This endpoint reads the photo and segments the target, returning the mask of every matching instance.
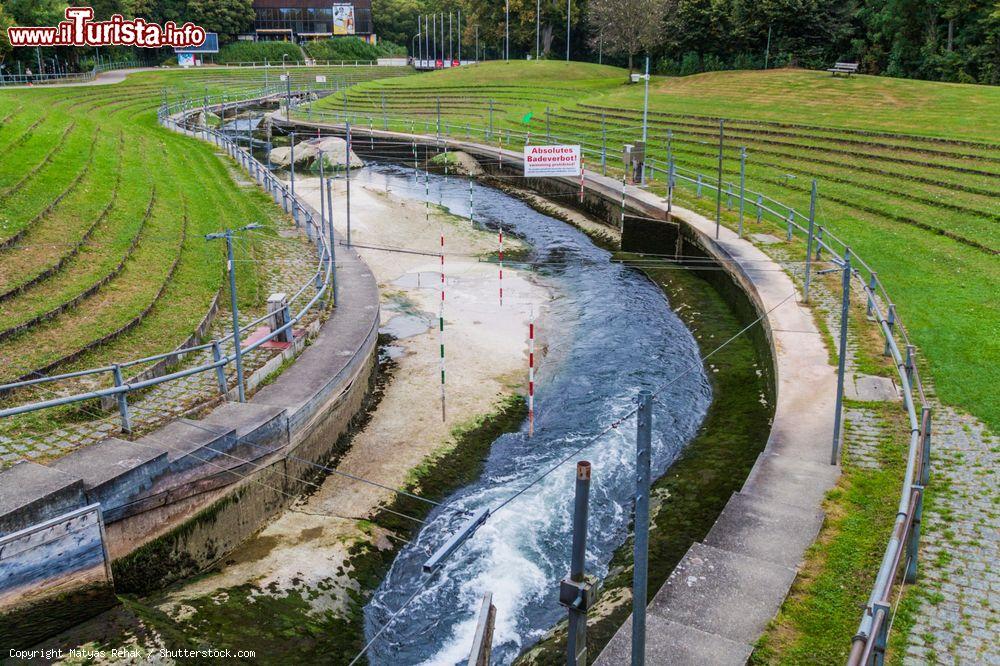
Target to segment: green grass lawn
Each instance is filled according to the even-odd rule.
[[[919,352],[921,365],[941,400],[968,410],[995,428],[1000,426],[1000,403],[993,398],[1000,379],[1000,311],[996,304],[1000,273],[1000,88],[861,76],[845,79],[803,69],[712,73],[679,78],[653,77],[650,90],[649,153],[665,162],[668,131],[677,164],[715,179],[719,116],[725,117],[724,180],[738,184],[739,148],[747,147],[747,187],[807,212],[811,178],[819,181],[818,223],[846,242],[880,274]],[[641,139],[643,86],[626,84],[626,71],[587,63],[541,62],[492,62],[470,67],[370,82],[349,89],[347,102],[355,119],[381,126],[383,104],[387,115],[408,119],[389,123],[399,129],[435,130],[439,102],[445,131],[453,135],[480,137],[489,120],[492,101],[494,128],[531,133],[533,143],[544,142],[546,133],[599,145],[607,132],[608,174],[620,175],[621,144]],[[681,203],[714,216],[714,192],[707,190],[701,200],[686,185],[677,193]],[[342,93],[317,102],[316,111],[341,111],[345,100]],[[653,191],[664,192],[664,174],[654,174]],[[600,169],[598,153],[587,154],[588,169]],[[780,226],[752,229],[783,235]],[[725,223],[735,226],[735,214],[725,213]]]
[[[213,146],[163,129],[156,123],[156,108],[165,95],[172,101],[223,92],[232,99],[280,82],[281,66],[265,70],[212,68],[134,73],[120,84],[87,87],[0,90],[0,384],[64,359],[53,372],[123,361],[172,349],[191,334],[224,284],[224,244],[205,242],[203,234],[255,221],[274,228],[283,214],[261,190],[239,188]],[[327,67],[288,69],[295,85],[313,82],[319,73],[332,82],[348,83],[407,72],[405,68]],[[242,308],[259,306],[267,295],[258,287],[259,267],[251,261],[236,264]],[[94,347],[92,343],[141,317],[143,321],[119,337]],[[240,249],[254,253],[259,240],[247,238]]]

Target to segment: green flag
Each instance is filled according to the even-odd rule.
[[[530,121],[532,117],[532,112],[529,112],[523,116],[523,123],[528,124]]]

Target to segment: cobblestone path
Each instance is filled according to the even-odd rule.
[[[1000,469],[1000,439],[974,417],[940,404],[926,375],[922,378],[932,412],[932,468],[922,525],[918,579],[909,592],[917,595],[916,621],[907,638],[902,662],[908,666],[932,663],[1000,666],[1000,545],[998,473]],[[875,410],[854,402],[845,409],[845,462],[861,467],[877,469],[879,445],[894,434],[891,427]],[[824,281],[814,281],[812,285],[812,300],[835,340],[839,334],[841,294]],[[786,267],[801,284],[805,268],[780,245],[762,248],[780,260],[787,261]],[[848,336],[847,374],[855,372],[858,343],[853,327]],[[864,303],[865,295],[855,279],[852,290],[852,302]]]

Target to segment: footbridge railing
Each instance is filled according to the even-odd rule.
[[[909,429],[906,463],[895,520],[875,580],[849,651],[849,666],[881,664],[886,648],[893,611],[890,601],[895,586],[916,581],[924,490],[930,478],[931,412],[920,377],[915,349],[891,296],[873,266],[850,250],[849,244],[816,219],[814,205],[806,212],[746,186],[745,177],[736,182],[678,165],[668,144],[667,159],[646,159],[643,186],[665,185],[668,210],[672,207],[674,190],[682,185],[700,196],[712,192],[728,210],[739,209],[737,233],[743,237],[745,216],[771,221],[783,228],[789,241],[797,236],[806,240],[806,260],[805,293],[808,298],[811,264],[825,259],[847,273],[847,292],[854,281],[864,292],[868,316],[877,324],[884,339],[884,353],[896,367]],[[313,109],[310,103],[304,113],[309,120],[334,123],[343,129],[349,121],[354,132],[375,134],[387,131],[480,141],[500,151],[507,147],[517,150],[531,143],[579,144],[587,166],[607,176],[610,170],[622,178],[623,196],[629,166],[609,159],[609,154],[623,155],[623,146],[609,144],[607,133],[550,132],[537,133],[494,126],[492,102],[489,109],[489,125],[448,122],[441,118],[440,106],[410,116],[389,115],[384,98],[366,100],[376,111],[351,109],[348,96],[342,109]],[[839,461],[839,432],[832,444],[834,465]],[[842,408],[841,392],[837,401],[838,419]],[[641,128],[630,128],[638,135]]]

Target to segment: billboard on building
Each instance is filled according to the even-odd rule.
[[[581,163],[580,159],[581,153],[579,145],[525,145],[524,150],[524,176],[529,177],[562,176],[580,176]]]
[[[333,4],[333,29],[332,31],[334,35],[351,35],[355,34],[355,21],[354,8],[353,4]]]

